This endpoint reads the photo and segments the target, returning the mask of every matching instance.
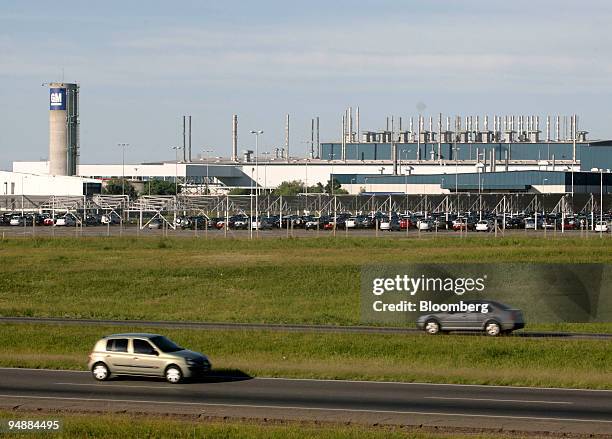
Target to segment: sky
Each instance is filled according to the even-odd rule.
[[[612,138],[612,3],[608,0],[515,0],[502,2],[487,0],[311,0],[307,2],[269,1],[114,1],[95,2],[3,0],[0,4],[0,169],[10,169],[12,161],[46,159],[48,154],[48,90],[40,85],[54,80],[80,83],[81,163],[114,163],[122,161],[120,143],[128,143],[126,162],[142,162],[175,158],[171,147],[182,144],[182,115],[193,115],[193,156],[210,149],[212,157],[230,155],[232,113],[239,116],[239,150],[254,149],[252,130],[264,130],[259,149],[268,152],[284,144],[285,113],[291,116],[291,155],[305,155],[312,117],[320,116],[321,141],[339,140],[344,108],[360,106],[361,129],[384,129],[386,116],[447,115],[561,115],[579,114],[580,126],[594,138]]]

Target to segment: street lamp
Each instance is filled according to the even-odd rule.
[[[209,158],[208,154],[214,151],[210,150],[211,149],[204,149],[201,151],[205,154],[206,164],[206,192],[208,195],[209,191]]]
[[[481,189],[482,191],[481,184],[481,173],[483,169],[485,166],[482,162],[478,162],[475,166],[476,166],[478,175],[478,184],[479,204],[479,220],[482,221],[482,200]]]
[[[129,145],[129,143],[117,143],[117,146],[122,148],[122,195],[125,195],[125,150]]]
[[[179,161],[178,155],[178,151],[183,149],[183,147],[181,146],[172,146],[174,147],[170,147],[176,152],[175,163],[175,195],[178,195],[178,159]]]
[[[454,141],[454,145],[452,149],[453,151],[453,155],[455,159],[455,183],[456,203],[457,215],[459,215],[459,203],[458,180],[458,160],[459,152],[461,148],[457,145],[456,140],[457,142],[456,135],[453,135]],[[466,223],[466,228],[467,226],[467,221]]]
[[[255,144],[256,142],[255,153],[256,185],[255,190],[256,188],[255,201],[255,218],[256,232],[257,236],[259,235],[258,212],[258,200],[259,188],[258,165],[258,142],[259,136],[265,132],[262,130],[251,130],[250,133],[255,135]]]

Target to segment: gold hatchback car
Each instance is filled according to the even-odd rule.
[[[106,336],[97,342],[89,356],[88,367],[96,380],[102,381],[106,380],[112,375],[131,375],[164,377],[169,383],[179,383],[185,378],[197,377],[208,373],[211,369],[211,363],[205,355],[185,349],[177,345],[169,339],[161,335],[144,333],[126,333]]]

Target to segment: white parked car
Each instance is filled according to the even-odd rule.
[[[12,226],[17,226],[22,225],[24,220],[23,217],[18,216],[14,216],[10,218],[10,220],[9,224]]]
[[[606,233],[610,231],[610,228],[607,222],[608,221],[600,221],[596,222],[594,229],[595,232],[602,232]]]
[[[491,226],[489,222],[485,220],[482,220],[477,222],[475,229],[477,231],[483,232],[487,232],[491,230]]]
[[[260,230],[271,229],[272,227],[270,223],[265,220],[260,219],[257,221],[252,221],[251,226],[252,230]]]
[[[417,229],[420,231],[429,231],[432,229],[433,225],[433,224],[431,221],[427,220],[419,220],[417,224]]]
[[[348,229],[355,228],[357,228],[357,220],[355,217],[351,217],[347,219],[345,223],[345,227]],[[381,227],[382,229],[382,224]]]

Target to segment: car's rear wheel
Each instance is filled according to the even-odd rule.
[[[424,329],[428,334],[433,335],[438,334],[440,331],[440,325],[438,321],[431,319],[433,320],[428,320],[425,324]]]
[[[165,372],[165,377],[167,381],[173,384],[176,384],[181,382],[183,378],[183,376],[182,372],[178,366],[173,366],[168,367]]]
[[[99,381],[104,381],[108,379],[110,375],[110,371],[107,366],[103,363],[96,363],[92,368],[92,374],[95,379]]]
[[[485,333],[489,336],[497,336],[501,333],[501,329],[500,324],[494,321],[490,321],[485,324]]]

